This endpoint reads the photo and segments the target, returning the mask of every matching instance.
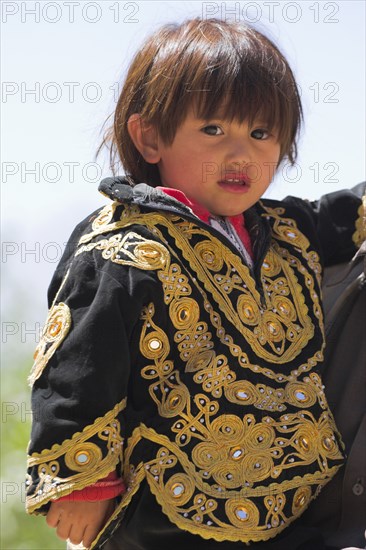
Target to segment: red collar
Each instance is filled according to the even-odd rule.
[[[198,203],[192,201],[181,191],[176,189],[159,186],[157,189],[176,199],[190,208],[199,219],[204,222],[209,224],[209,221],[212,217],[211,213]],[[240,215],[226,217],[234,228],[242,241],[246,249],[253,258],[250,235],[245,227],[244,214],[238,214]]]
[[[194,213],[196,215],[204,222],[208,223],[211,216],[210,212],[203,207],[199,204],[190,200],[183,192],[177,189],[164,187],[156,187],[161,191],[174,198],[189,207]]]

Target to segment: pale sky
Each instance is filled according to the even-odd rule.
[[[76,223],[108,201],[97,192],[98,181],[110,174],[107,163],[96,167],[93,160],[103,122],[113,109],[126,66],[145,36],[166,22],[178,22],[188,17],[201,15],[248,20],[267,32],[287,56],[299,82],[305,113],[305,127],[296,170],[278,174],[267,195],[279,199],[289,194],[315,199],[327,192],[354,185],[365,178],[365,2],[352,0],[332,2],[303,1],[293,2],[201,2],[195,1],[119,2],[113,1],[79,2],[2,2],[1,75],[2,81],[1,132],[3,276],[3,309],[3,321],[17,323],[18,333],[8,338],[7,343],[34,348],[34,338],[25,332],[44,322],[46,311],[46,289],[65,243]]]

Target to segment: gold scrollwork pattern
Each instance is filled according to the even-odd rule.
[[[121,265],[129,265],[144,270],[155,270],[164,267],[168,259],[168,252],[166,248],[158,242],[152,240],[146,239],[134,232],[129,232],[123,238],[121,234],[114,235],[108,239],[103,239],[93,243],[81,245],[76,252],[75,256],[94,249],[102,251],[102,257],[105,259]]]
[[[298,228],[295,220],[282,216],[286,211],[282,208],[272,208],[266,207],[261,203],[262,207],[266,213],[262,215],[270,220],[271,218],[273,222],[272,230],[274,235],[278,240],[286,243],[298,249],[308,265],[314,272],[319,285],[321,284],[321,273],[322,271],[318,255],[315,251],[309,250],[310,243],[303,233]]]
[[[157,444],[156,456],[144,464],[145,476],[152,492],[170,520],[181,528],[205,538],[213,538],[218,541],[226,540],[247,542],[266,540],[275,536],[302,513],[319,490],[327,481],[328,476],[334,475],[338,468],[334,467],[313,473],[277,481],[272,475],[270,464],[274,459],[269,452],[275,441],[275,428],[269,424],[266,431],[258,424],[248,422],[249,418],[228,417],[215,419],[212,423],[213,433],[209,434],[216,437],[217,448],[200,449],[205,443],[199,443],[193,450],[192,460],[182,448],[151,428],[141,425],[129,442],[131,449],[139,441],[144,439]],[[273,479],[268,486],[260,483],[267,478]],[[250,441],[251,447],[245,448]],[[211,484],[211,477],[216,482]]]
[[[312,337],[314,333],[313,325],[310,319],[299,284],[291,269],[271,249],[264,261],[262,272],[264,289],[266,293],[267,307],[264,311],[259,302],[247,293],[240,295],[237,302],[237,311],[243,324],[246,338],[257,354],[269,361],[277,360],[282,363],[289,361],[299,353]]]
[[[187,361],[186,371],[200,370],[213,364],[215,360],[215,354],[213,350],[212,335],[208,330],[207,322],[197,321],[197,307],[192,299],[187,299],[193,291],[186,276],[181,273],[181,269],[177,263],[167,264],[164,269],[158,272],[158,277],[163,282],[164,299],[166,304],[171,304],[173,299],[173,304],[170,309],[171,319],[176,328],[180,324],[181,331],[176,334],[175,341],[184,343],[180,344],[181,358]],[[268,376],[280,381],[293,379],[293,374],[288,375],[280,372],[275,372],[270,369],[251,364],[246,353],[243,352],[239,345],[233,342],[233,338],[227,334],[222,324],[221,317],[213,308],[204,291],[200,289],[204,302],[204,309],[209,313],[212,326],[217,329],[216,333],[222,343],[228,347],[231,354],[238,360],[241,367],[248,368],[256,372],[263,372]],[[294,315],[294,307],[290,299],[281,295],[273,298],[273,302],[279,311],[279,318],[291,323]],[[314,357],[309,358],[308,362],[298,367],[299,372],[309,370],[322,358],[322,351],[317,351]],[[300,333],[301,329],[299,325],[292,323],[292,329],[288,328],[286,335],[289,341],[294,340],[293,333]],[[180,315],[187,315],[187,320],[178,319],[175,310],[180,311]],[[228,284],[228,279],[215,275],[220,285],[222,279]],[[253,304],[253,298],[246,293],[247,303]],[[239,276],[235,274],[230,281],[238,282]],[[190,330],[183,330],[185,322],[190,324]],[[233,379],[232,372],[226,372],[228,378]],[[272,320],[273,314],[268,311],[268,318]],[[185,304],[181,301],[183,296],[187,297]],[[276,327],[277,318],[271,321]],[[187,312],[189,308],[190,312],[189,319]],[[300,338],[304,336],[300,334]]]
[[[195,236],[202,239],[207,243],[213,241],[223,247],[210,233],[192,223],[170,214],[148,213],[141,213],[137,207],[126,206],[122,211],[120,219],[110,224],[104,231],[140,224],[148,228],[166,247],[170,254],[164,267],[157,274],[162,283],[165,303],[169,305],[172,300],[190,296],[192,292],[192,282],[202,296],[205,311],[209,312],[211,324],[216,330],[216,334],[242,368],[249,369],[256,373],[261,373],[279,382],[296,378],[298,374],[312,369],[323,357],[323,343],[317,351],[289,373],[251,363],[248,356],[226,331],[221,320],[222,315],[243,334],[245,329],[251,329],[255,354],[260,357],[266,356],[277,365],[282,361],[281,352],[287,346],[283,355],[288,363],[296,357],[311,338],[314,330],[313,324],[307,311],[301,286],[298,281],[295,271],[304,279],[313,303],[313,311],[317,318],[317,322],[323,332],[323,321],[318,294],[315,290],[313,278],[306,265],[312,262],[315,267],[317,255],[311,251],[304,250],[300,251],[306,261],[301,261],[286,249],[281,249],[274,241],[275,252],[270,253],[263,266],[263,277],[267,285],[264,309],[260,303],[260,297],[248,270],[238,256],[225,249],[223,267],[220,273],[210,270],[212,255],[218,247],[209,246],[208,255],[202,255],[204,248],[199,248],[200,256],[193,254],[192,241]],[[195,370],[198,364],[208,364],[213,360],[213,351],[209,349],[203,352],[194,343],[191,351],[183,351],[191,356],[186,370]],[[178,254],[170,244],[164,231],[165,229],[174,240],[175,245],[182,253],[182,257],[189,261],[190,267],[197,276],[188,282],[188,277],[182,271],[179,263],[170,263],[170,258]],[[281,276],[271,282],[269,272],[278,270],[280,265],[290,274],[291,282]],[[220,308],[220,314],[215,310],[206,290],[213,294],[213,298]],[[260,327],[256,326],[253,317],[255,310],[260,312]],[[295,320],[295,315],[300,316],[305,326]],[[307,239],[299,239],[303,246],[307,246]],[[239,313],[235,306],[238,299],[241,306]],[[291,235],[283,233],[289,241]],[[95,237],[95,233],[89,235],[88,239]],[[316,268],[316,276],[321,275]],[[230,297],[231,292],[235,300]]]
[[[145,357],[154,361],[154,365],[149,365],[143,369],[142,374],[143,378],[154,380],[154,383],[150,385],[149,391],[150,395],[157,406],[161,416],[166,417],[171,417],[175,416],[185,408],[190,398],[188,390],[180,381],[180,373],[174,368],[173,361],[166,360],[170,350],[169,342],[165,333],[155,325],[152,319],[155,311],[152,303],[144,312],[142,316],[145,321],[141,334],[140,341],[140,348]]]
[[[149,382],[149,394],[156,405],[160,416],[170,420],[173,440],[145,426],[139,427],[139,436],[160,445],[155,458],[145,463],[146,477],[152,491],[173,523],[191,532],[221,540],[259,541],[271,538],[302,513],[320,486],[324,485],[337,470],[343,457],[333,419],[327,408],[316,417],[310,409],[323,403],[317,396],[322,393],[319,376],[314,373],[299,380],[288,381],[275,395],[276,388],[243,380],[236,380],[236,374],[228,368],[227,357],[218,355],[211,357],[210,365],[193,372],[194,381],[202,386],[202,391],[191,395],[189,389],[172,359],[169,339],[164,331],[155,322],[155,306],[151,303],[143,312],[140,351],[149,362],[141,371],[142,378]],[[296,412],[256,417],[252,412],[244,413],[265,398],[275,400],[277,405],[272,412],[281,411],[280,404]],[[241,405],[240,414],[222,413],[220,400],[223,390],[228,401]],[[180,308],[174,306],[174,325],[179,333],[182,327],[179,317]],[[183,316],[184,327],[189,331],[193,328],[187,317]],[[193,308],[191,320],[200,325],[197,311]],[[225,375],[221,380],[219,367],[226,368]]]
[[[352,239],[356,246],[360,247],[362,243],[366,240],[366,195],[363,195],[361,204],[358,209],[358,216],[355,225],[355,231],[353,235],[352,234]]]
[[[111,220],[112,220],[117,207],[121,204],[115,201],[114,201],[101,209],[97,216],[92,223],[92,230],[97,231],[102,228],[110,224]]]
[[[163,285],[165,303],[170,305],[170,314],[173,325],[182,329],[175,334],[175,341],[179,343],[180,357],[187,362],[186,371],[193,371],[207,368],[212,370],[216,360],[213,349],[212,333],[208,331],[207,323],[197,319],[198,311],[196,302],[189,297],[193,290],[186,276],[182,274],[180,266],[176,263],[167,263],[165,269],[158,271],[158,276]],[[251,317],[255,306],[259,317],[264,318],[267,323],[265,330],[271,346],[275,337],[272,333],[276,331],[279,323],[284,323],[286,330],[286,339],[290,346],[293,341],[304,340],[304,332],[306,338],[313,334],[313,325],[309,323],[308,331],[302,331],[300,325],[294,322],[295,318],[295,308],[291,300],[291,293],[280,284],[281,294],[272,296],[272,310],[260,310],[247,286],[240,288],[244,293],[238,297],[248,324],[258,325],[264,321]],[[204,290],[200,288],[204,303],[204,309],[209,313],[212,326],[217,329],[216,333],[222,343],[228,347],[230,353],[241,367],[250,369],[257,373],[261,373],[280,382],[294,379],[298,373],[311,369],[316,363],[322,359],[322,351],[316,351],[315,355],[288,375],[281,372],[251,364],[247,355],[226,331],[223,325],[220,314],[214,310]],[[224,281],[224,290],[230,282],[230,292],[241,278],[235,271],[230,281],[222,276],[215,275],[219,285]],[[256,347],[257,339],[263,338],[259,328],[255,325],[254,330],[255,336],[250,340],[254,349],[260,354],[261,345]],[[220,371],[225,371],[227,378],[233,381],[235,376],[230,368],[221,366]],[[322,323],[322,317],[319,302],[313,307]],[[297,298],[299,306],[304,308],[303,298]],[[183,320],[178,318],[176,311],[187,318]],[[208,372],[206,376],[213,376],[213,372]],[[279,410],[284,410],[284,405],[280,405]],[[185,302],[181,301],[185,296]]]
[[[283,209],[265,209],[265,217],[274,219],[273,232],[278,241],[287,243],[299,250],[302,260],[286,251],[286,258],[275,240],[262,266],[262,275],[265,292],[265,303],[264,308],[254,281],[239,256],[226,249],[222,255],[223,244],[208,231],[198,227],[193,223],[183,220],[178,216],[170,214],[140,212],[138,207],[125,206],[119,218],[89,234],[82,237],[80,244],[88,242],[101,233],[127,227],[136,223],[146,227],[156,236],[158,240],[165,243],[169,255],[176,256],[177,252],[170,245],[162,231],[167,230],[174,241],[174,245],[189,262],[191,267],[201,284],[200,291],[203,295],[203,288],[211,294],[229,323],[235,326],[246,337],[257,356],[275,364],[289,362],[297,357],[314,335],[314,328],[304,297],[302,285],[309,288],[314,311],[322,325],[322,317],[318,294],[314,287],[314,280],[309,268],[315,273],[316,278],[320,280],[321,270],[317,254],[309,249],[309,241],[298,229],[294,220],[281,217]],[[103,247],[113,260],[128,264],[131,259],[120,257],[121,243],[112,238],[89,244],[91,248]],[[141,265],[142,269],[152,269],[147,265],[134,260],[132,265]],[[169,262],[167,256],[163,254],[166,265],[164,276],[169,277],[167,273]],[[77,253],[90,250],[82,246]],[[194,238],[199,239],[197,243],[192,242]],[[169,303],[169,295],[165,300]],[[159,279],[164,274],[159,273]],[[176,291],[178,285],[173,285]]]
[[[118,463],[122,463],[123,440],[121,436],[120,422],[117,418],[118,414],[126,408],[126,397],[110,411],[103,416],[95,420],[93,424],[85,427],[82,432],[74,434],[72,438],[65,441],[61,444],[54,444],[51,449],[46,449],[39,453],[34,453],[28,457],[28,467],[37,469],[33,471],[34,481],[30,475],[27,476],[28,495],[26,501],[26,507],[29,514],[45,504],[51,499],[59,498],[70,493],[75,490],[80,490],[96,482],[110,473]],[[63,477],[61,471],[65,468],[73,473],[69,477]]]
[[[290,265],[284,261],[274,245],[263,262],[262,279],[265,292],[265,305],[264,307],[253,280],[247,274],[247,268],[241,264],[239,257],[228,251],[225,255],[225,271],[223,267],[223,255],[214,263],[215,248],[219,248],[219,242],[211,236],[211,242],[207,240],[199,242],[194,249],[199,261],[196,267],[201,280],[207,290],[212,294],[229,321],[236,326],[245,337],[257,356],[274,363],[285,363],[296,357],[314,335],[314,328],[307,309],[301,287]],[[233,298],[235,289],[237,298]],[[221,269],[220,274],[216,273]]]
[[[88,243],[97,236],[117,230],[129,224],[129,219],[140,212],[140,209],[134,205],[123,205],[117,201],[115,201],[111,204],[109,204],[102,208],[92,223],[92,231],[81,236],[78,244],[80,245]],[[116,222],[114,219],[118,214],[120,212],[118,220]]]
[[[229,323],[235,326],[243,334],[258,357],[277,364],[291,362],[314,336],[314,326],[308,311],[302,287],[303,282],[310,291],[310,295],[319,323],[322,323],[321,309],[319,303],[319,297],[314,287],[314,278],[309,272],[307,265],[320,277],[320,267],[317,254],[307,250],[308,241],[296,228],[296,245],[302,253],[303,263],[296,257],[283,257],[282,250],[275,241],[263,263],[262,278],[265,294],[264,307],[254,281],[239,256],[226,249],[222,255],[222,243],[207,231],[200,228],[200,241],[194,246],[189,242],[197,233],[197,229],[187,222],[186,232],[178,231],[172,217],[156,215],[155,219],[141,216],[140,221],[151,229],[164,241],[164,237],[156,226],[166,226],[175,243],[189,261],[191,267],[201,284],[199,290],[204,297],[204,289],[211,294]],[[283,231],[280,235],[290,243],[292,233]],[[170,254],[175,254],[171,247]],[[180,229],[184,222],[180,222]]]
[[[31,387],[34,383],[41,375],[48,362],[67,335],[71,327],[71,313],[69,307],[64,302],[59,302],[58,304],[54,304],[50,309],[43,329],[39,343],[36,348],[34,355],[34,363],[28,380]]]

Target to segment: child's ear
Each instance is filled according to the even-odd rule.
[[[127,126],[130,137],[137,149],[143,157],[145,161],[152,164],[156,164],[160,161],[159,144],[158,135],[157,131],[153,125],[145,122],[139,113],[135,113],[129,117]]]

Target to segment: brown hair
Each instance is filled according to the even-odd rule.
[[[154,125],[165,145],[170,145],[173,141],[177,130],[184,121],[190,107],[195,106],[199,118],[206,119],[213,117],[219,108],[223,108],[222,118],[242,122],[247,119],[251,124],[258,116],[268,124],[269,129],[276,128],[281,146],[280,160],[287,157],[293,165],[297,155],[297,138],[302,119],[302,109],[300,97],[294,76],[285,58],[274,44],[266,37],[248,25],[212,19],[204,20],[197,18],[178,24],[169,24],[164,26],[146,40],[142,48],[133,59],[115,110],[113,125],[108,128],[96,154],[96,158],[103,146],[109,144],[111,169],[113,174],[117,154],[126,173],[136,182],[145,182],[155,186],[161,184],[157,166],[146,162],[134,146],[127,129],[127,121],[132,113],[138,113],[149,123]]]

